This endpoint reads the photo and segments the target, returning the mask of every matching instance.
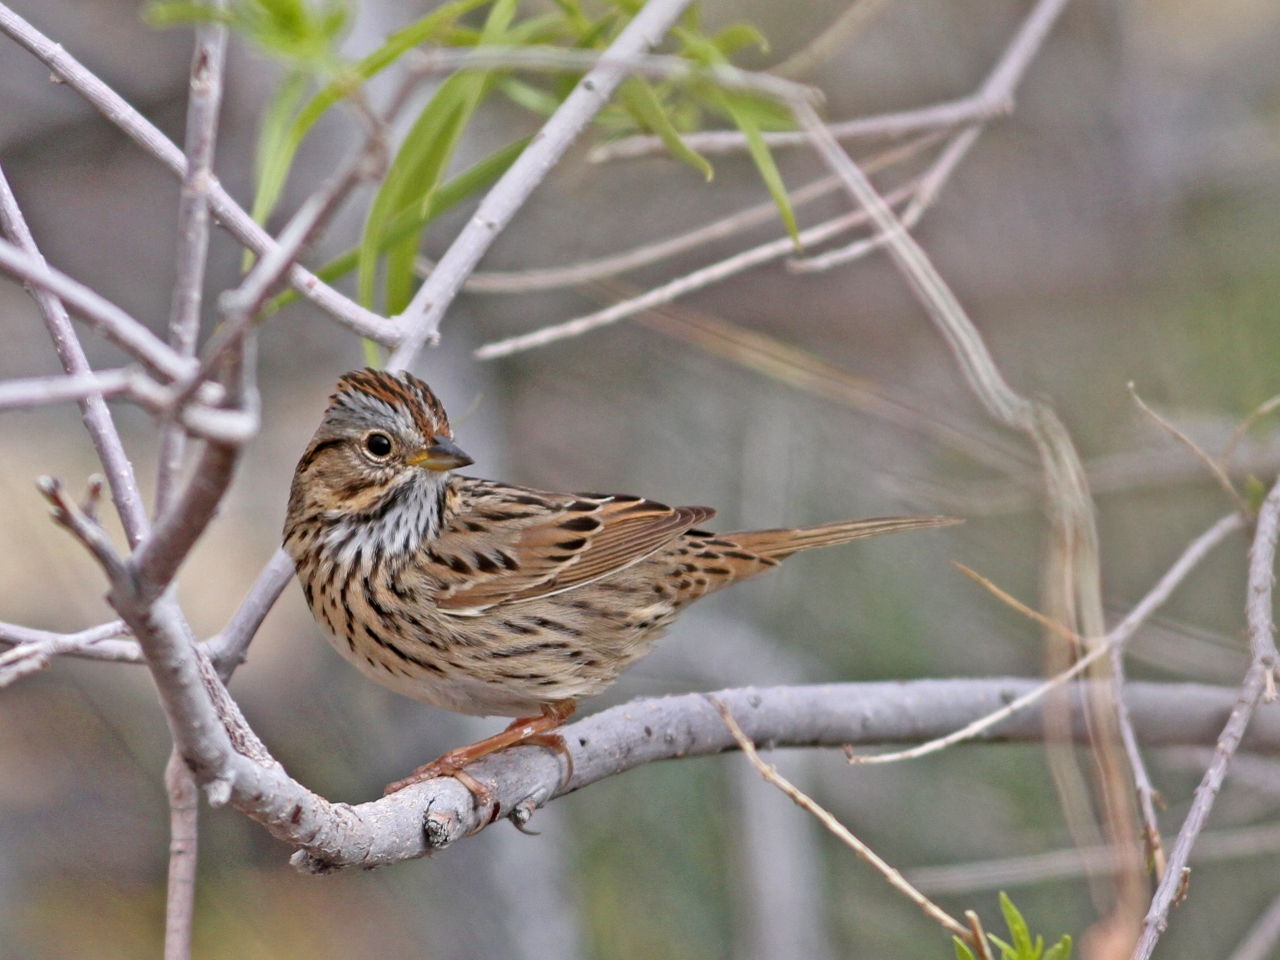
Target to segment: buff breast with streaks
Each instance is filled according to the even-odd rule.
[[[645,653],[681,608],[706,594],[770,568],[797,551],[884,534],[954,523],[950,518],[922,516],[850,521],[809,527],[716,534],[699,528],[715,514],[707,507],[671,507],[634,495],[552,493],[453,473],[473,461],[456,445],[444,408],[426,384],[411,375],[362,370],[342,376],[321,423],[294,472],[284,536],[308,604],[341,653],[367,676],[407,696],[462,713],[518,717],[506,733],[451,752],[393,787],[438,775],[455,775],[477,757],[516,743],[556,741],[551,731],[572,713],[577,700],[598,693]]]

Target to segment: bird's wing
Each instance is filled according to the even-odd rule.
[[[631,566],[715,514],[707,507],[671,507],[639,497],[597,494],[556,494],[458,476],[453,486],[452,512],[442,533],[426,547],[426,558],[442,581],[436,601],[442,613],[473,614],[496,604],[530,600],[571,589]]]

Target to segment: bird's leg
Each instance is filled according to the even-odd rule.
[[[568,771],[564,783],[572,777],[572,762],[563,738],[553,731],[575,712],[576,700],[566,700],[542,706],[540,716],[516,719],[502,732],[467,746],[451,750],[435,760],[418,768],[405,778],[389,784],[384,791],[384,796],[429,779],[452,776],[464,784],[482,806],[492,802],[492,791],[465,772],[464,768],[479,759],[512,746],[523,745],[535,745],[550,748],[567,759]]]

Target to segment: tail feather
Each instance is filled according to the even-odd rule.
[[[958,518],[942,516],[907,516],[846,521],[798,528],[743,531],[724,534],[725,538],[734,541],[746,550],[765,558],[777,561],[803,550],[834,545],[886,534],[953,525],[964,521]]]

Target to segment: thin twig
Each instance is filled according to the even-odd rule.
[[[746,230],[758,225],[775,221],[778,215],[777,205],[770,199],[685,233],[613,255],[566,266],[510,271],[476,271],[465,281],[464,290],[477,293],[512,294],[577,286],[641,268],[724,239],[740,236]],[[865,161],[867,172],[873,173],[904,161],[936,142],[941,136],[935,133],[927,133],[895,148],[876,154]],[[790,191],[789,198],[793,209],[798,209],[839,189],[839,178],[827,176]],[[434,265],[420,260],[419,271],[425,276]]]
[[[185,149],[186,165],[180,194],[177,263],[169,326],[169,342],[181,356],[194,357],[199,334],[209,235],[208,192],[212,174],[228,32],[225,25],[215,22],[196,26],[189,89]],[[194,777],[175,744],[164,775],[170,815],[170,839],[165,918],[164,960],[190,960],[194,918],[198,851],[198,793]],[[165,517],[182,466],[186,439],[180,420],[167,419],[161,432],[158,459],[155,516]],[[213,9],[225,10],[225,0],[214,0]]]
[[[292,558],[282,549],[276,552],[261,572],[224,629],[208,642],[209,654],[224,682],[244,659],[248,646],[273,605],[293,577],[294,565]]]
[[[161,386],[138,369],[122,368],[88,373],[13,380],[0,384],[0,409],[26,408],[71,401],[83,402],[98,398],[129,400],[151,412],[164,417],[173,416],[180,397],[173,387]],[[187,433],[205,439],[226,443],[243,443],[256,433],[256,422],[252,416],[238,411],[223,409],[196,402],[175,411]],[[195,392],[202,398],[221,398],[226,394],[219,385],[203,381]]]
[[[625,69],[610,65],[597,65],[584,76],[513,164],[493,186],[397,321],[403,339],[388,361],[389,370],[405,368],[427,342],[436,337],[443,315],[489,247],[595,114],[604,107],[626,75]],[[625,61],[652,48],[678,19],[691,0],[648,0],[601,56],[605,60]]]
[[[1167,927],[1169,913],[1183,891],[1189,871],[1188,863],[1191,851],[1205,823],[1224,780],[1229,763],[1239,745],[1264,689],[1266,670],[1256,661],[1248,671],[1236,702],[1222,731],[1214,757],[1196,790],[1191,808],[1169,853],[1167,870],[1155,891],[1131,960],[1149,960],[1161,935]]]
[[[180,193],[175,277],[169,322],[169,343],[180,356],[194,357],[198,340],[209,237],[209,187],[212,176],[228,31],[224,24],[213,22],[197,26],[189,82],[187,121],[184,151],[186,162]],[[178,424],[170,422],[162,430],[158,455],[155,515],[162,515],[183,462],[185,437]],[[224,8],[226,0],[219,0],[212,9]]]
[[[1067,670],[1046,681],[1016,700],[943,737],[928,741],[910,749],[891,753],[851,757],[851,762],[862,764],[878,764],[917,758],[973,738],[1035,702],[1083,671],[1111,647],[1123,645],[1151,615],[1168,599],[1190,571],[1215,547],[1231,533],[1241,528],[1244,522],[1234,513],[1224,517],[1190,543],[1180,556],[1146,595],[1109,633],[1104,640]]]
[[[1277,536],[1280,531],[1280,481],[1276,481],[1260,508],[1249,554],[1248,581],[1245,610],[1249,628],[1252,662],[1244,678],[1235,704],[1218,740],[1213,757],[1196,789],[1193,801],[1169,856],[1168,868],[1151,901],[1131,960],[1149,960],[1168,923],[1169,912],[1178,900],[1184,883],[1191,851],[1211,811],[1231,760],[1239,746],[1260,700],[1273,701],[1276,697],[1275,674],[1277,661],[1272,610]]]
[[[1255,422],[1280,407],[1280,395],[1276,395],[1259,405],[1244,418],[1233,431],[1218,461],[1223,465],[1224,469],[1229,470],[1236,451],[1240,443]]]
[[[1131,380],[1126,386],[1136,405],[1158,425],[1182,444],[1198,459],[1203,463],[1215,480],[1235,505],[1242,515],[1247,517],[1251,514],[1249,508],[1220,463],[1216,461],[1191,438],[1183,431],[1148,405],[1137,392],[1135,384]]]
[[[1268,703],[1277,699],[1275,676],[1280,657],[1275,642],[1272,596],[1274,581],[1274,560],[1278,536],[1280,536],[1280,481],[1276,481],[1259,511],[1249,557],[1248,595],[1245,603],[1252,658],[1264,671],[1264,698]]]
[[[70,401],[80,402],[93,398],[102,399],[129,393],[137,371],[125,368],[85,373],[11,380],[0,384],[0,409],[29,408]]]
[[[981,127],[973,126],[963,130],[951,138],[929,170],[921,176],[911,200],[904,209],[899,219],[903,229],[912,230],[928,211],[955,170],[981,133]],[[821,272],[859,259],[878,249],[886,243],[885,235],[881,234],[860,239],[843,247],[810,257],[792,257],[787,260],[786,267],[792,273]]]
[[[50,505],[53,520],[73,535],[94,558],[112,580],[128,577],[126,563],[101,527],[88,512],[67,495],[60,481],[44,475],[37,480],[37,487]]]
[[[1082,646],[1082,639],[1072,630],[1025,604],[1001,588],[988,578],[961,563],[953,561],[953,565],[957,567],[960,571],[990,592],[1004,603],[1021,614],[1037,623],[1047,631],[1065,640],[1075,648]]]
[[[708,695],[708,699],[718,711],[737,744],[750,761],[767,781],[777,787],[797,804],[815,817],[825,828],[836,836],[882,875],[888,883],[914,903],[930,918],[942,926],[948,932],[976,945],[968,928],[935,904],[905,879],[900,872],[887,863],[827,811],[792,784],[771,765],[764,763],[751,740],[747,737],[725,704],[715,697]]]
[[[1011,102],[989,103],[972,94],[960,99],[911,110],[893,112],[833,123],[830,128],[840,141],[870,138],[889,138],[949,129],[970,124],[979,124],[1010,113],[1012,106]],[[599,163],[663,153],[667,149],[660,139],[646,135],[623,138],[593,147],[587,158],[589,162]],[[710,155],[741,152],[747,148],[747,142],[739,130],[690,132],[682,136],[683,141],[701,154]],[[772,149],[807,145],[808,139],[802,131],[762,132],[761,137]]]
[[[0,644],[11,644],[11,648],[0,653],[0,688],[47,668],[53,657],[62,655],[75,656],[102,661],[136,663],[142,663],[140,651],[135,642],[119,639],[128,635],[127,626],[118,620],[75,633],[61,634],[27,628],[12,624],[0,624]]]
[[[475,350],[472,355],[479,360],[495,359],[574,337],[676,299],[687,294],[762,264],[782,258],[794,252],[796,246],[790,237],[782,237],[744,251],[675,279],[640,295],[580,317],[486,344]],[[800,231],[799,240],[805,246],[821,243],[868,222],[868,214],[859,210],[836,217]],[[914,183],[886,195],[887,202],[901,202],[913,194]]]
[[[1115,698],[1114,706],[1121,743],[1129,763],[1142,821],[1144,843],[1154,877],[1158,880],[1164,875],[1167,860],[1159,827],[1159,821],[1156,807],[1164,805],[1163,798],[1155,787],[1141,753],[1127,704],[1122,695]],[[1122,690],[1127,679],[1124,661],[1124,652],[1121,644],[1108,644],[1112,679],[1117,689]]]
[[[987,937],[978,914],[974,910],[970,909],[965,911],[964,915],[971,934],[969,942],[978,952],[979,960],[994,960]]]

